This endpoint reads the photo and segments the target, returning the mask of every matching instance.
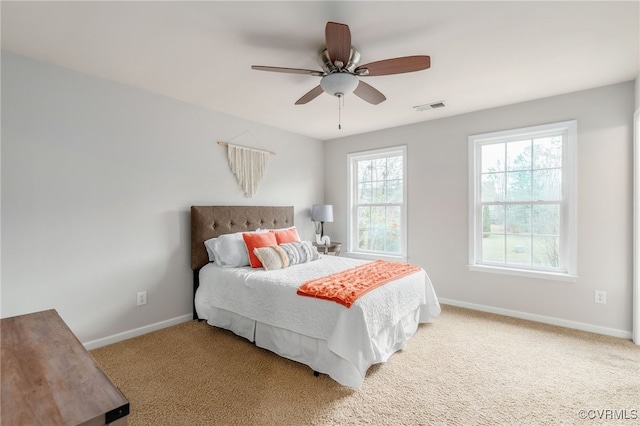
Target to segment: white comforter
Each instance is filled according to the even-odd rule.
[[[297,295],[296,290],[303,282],[347,269],[367,262],[343,257],[321,256],[320,260],[304,264],[295,265],[285,269],[270,271],[248,268],[221,268],[212,263],[202,268],[199,275],[200,285],[197,296],[199,303],[205,303],[269,325],[293,331],[303,335],[327,341],[330,351],[356,365],[361,365],[374,357],[375,350],[371,342],[380,330],[396,324],[404,317],[420,309],[420,322],[426,322],[440,315],[440,306],[429,278],[423,270],[384,285],[363,295],[349,308],[335,302]]]

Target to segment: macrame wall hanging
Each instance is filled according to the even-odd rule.
[[[218,142],[219,145],[227,146],[227,154],[229,166],[238,183],[243,189],[246,197],[251,198],[256,194],[259,186],[266,172],[269,156],[275,154],[274,152],[244,147],[225,142]]]

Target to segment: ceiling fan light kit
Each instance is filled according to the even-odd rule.
[[[351,46],[351,34],[348,25],[332,22],[327,22],[325,29],[326,48],[321,52],[318,59],[323,71],[293,68],[253,65],[251,69],[265,71],[304,74],[322,77],[319,85],[312,89],[295,102],[296,105],[306,104],[324,92],[336,96],[340,99],[347,94],[352,93],[369,103],[376,105],[386,100],[386,96],[370,85],[358,79],[361,77],[389,75],[419,71],[430,68],[430,57],[425,55],[408,56],[378,61],[358,66],[360,59],[360,53]]]
[[[358,79],[355,75],[345,72],[336,72],[324,76],[321,80],[320,85],[326,93],[336,96],[341,96],[352,93],[355,90],[359,83]]]

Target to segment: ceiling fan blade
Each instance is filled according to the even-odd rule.
[[[300,105],[305,104],[314,99],[318,96],[324,92],[324,91],[320,85],[318,85],[310,91],[308,92],[297,101],[296,100],[295,105]]]
[[[386,97],[380,92],[369,84],[360,81],[353,93],[364,100],[372,104],[376,105],[386,100]]]
[[[327,52],[331,61],[335,64],[336,60],[342,62],[343,66],[346,66],[349,60],[351,48],[351,35],[348,25],[332,22],[328,22],[325,29],[325,33]]]
[[[355,73],[362,76],[377,76],[388,75],[412,72],[427,69],[430,67],[430,57],[425,55],[417,55],[383,60],[362,65],[355,69]],[[367,69],[368,73],[362,71]]]
[[[309,75],[320,76],[324,75],[324,72],[316,70],[303,69],[293,68],[279,67],[263,66],[253,65],[251,68],[254,70],[258,70],[265,71],[286,73],[305,74]]]

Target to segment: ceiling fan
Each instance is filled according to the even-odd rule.
[[[360,53],[351,44],[351,34],[348,25],[334,22],[328,22],[325,29],[326,48],[320,53],[318,59],[323,71],[305,69],[252,65],[252,69],[256,70],[287,73],[304,74],[321,77],[320,84],[308,92],[295,102],[296,105],[306,104],[324,92],[340,98],[345,95],[353,92],[357,96],[370,103],[376,105],[386,100],[385,95],[367,83],[360,81],[358,77],[390,75],[424,70],[430,68],[430,57],[425,55],[409,56],[383,60],[360,65]]]

